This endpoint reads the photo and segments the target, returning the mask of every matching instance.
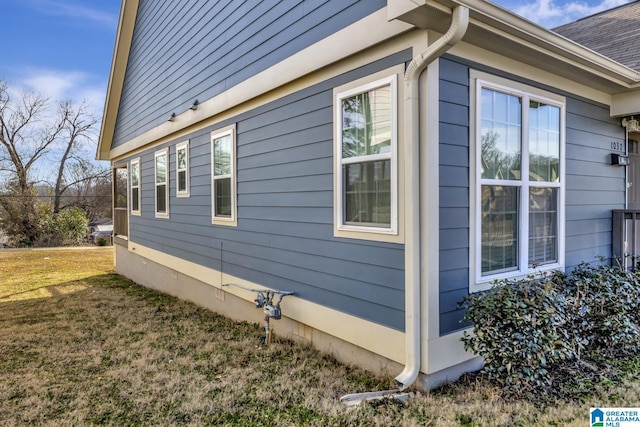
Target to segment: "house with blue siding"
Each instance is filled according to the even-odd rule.
[[[481,366],[480,358],[465,351],[460,339],[467,328],[459,303],[467,294],[488,289],[494,280],[559,269],[569,272],[579,263],[630,251],[625,227],[640,192],[639,152],[640,71],[484,0],[355,0],[211,1],[123,0],[97,156],[111,162],[114,172],[114,234],[116,271],[141,284],[183,298],[235,319],[262,322],[265,314],[255,306],[257,291],[285,291],[279,320],[269,323],[277,335],[306,341],[341,360],[394,376],[401,387],[431,388]]]

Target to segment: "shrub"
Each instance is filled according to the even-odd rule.
[[[473,334],[465,333],[462,338],[465,348],[485,357],[485,365],[483,369],[489,379],[507,390],[518,393],[547,387],[554,381],[571,381],[571,373],[583,373],[584,369],[596,371],[595,366],[613,366],[615,360],[630,355],[637,355],[640,351],[640,275],[607,265],[593,266],[583,263],[569,275],[557,272],[547,276],[531,277],[521,280],[498,280],[490,291],[469,295],[464,302],[467,310],[464,318],[473,322]]]
[[[640,350],[640,278],[638,274],[615,267],[606,265],[594,266],[582,262],[575,270],[571,278],[566,282],[564,291],[572,306],[571,311],[576,334],[583,340],[590,351],[594,352],[615,354],[621,356],[627,354],[637,354]]]
[[[575,348],[566,334],[567,312],[567,302],[553,280],[529,278],[515,281],[505,280],[496,282],[490,291],[470,295],[466,300],[467,310],[465,318],[474,324],[473,335],[465,333],[463,339],[465,348],[483,356],[485,360],[484,371],[489,379],[509,390],[515,390],[550,384],[548,367],[560,361],[575,357]]]
[[[47,207],[41,214],[42,219],[41,224],[43,231],[41,240],[38,243],[39,246],[67,246],[80,244],[85,239],[88,222],[86,216],[82,210],[77,208],[64,209],[56,214],[52,213]]]
[[[96,241],[96,245],[99,246],[107,246],[110,244],[109,239],[103,236],[100,236]]]

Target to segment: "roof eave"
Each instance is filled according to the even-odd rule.
[[[497,31],[501,31],[514,36],[523,41],[531,43],[539,48],[540,52],[556,59],[563,60],[569,64],[589,67],[590,71],[599,76],[606,78],[616,85],[632,87],[640,81],[640,73],[607,57],[577,43],[550,30],[544,28],[497,5],[483,0],[446,0],[469,7],[476,25],[489,27]]]
[[[124,81],[138,8],[139,0],[123,0],[121,6],[120,15],[110,73],[105,101],[104,108],[96,156],[96,160],[110,160],[110,152]]]

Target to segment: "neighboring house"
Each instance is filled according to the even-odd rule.
[[[114,208],[116,270],[141,284],[188,299],[233,318],[262,321],[263,313],[255,309],[253,289],[277,289],[296,293],[282,300],[282,319],[271,324],[279,335],[303,339],[343,360],[395,375],[401,386],[433,387],[481,365],[480,359],[464,351],[460,338],[467,327],[459,303],[465,295],[489,288],[494,279],[520,277],[557,268],[569,271],[578,263],[612,255],[612,211],[624,208],[640,185],[620,162],[638,163],[636,146],[627,154],[626,124],[633,131],[631,116],[640,113],[639,73],[488,2],[476,0],[417,2],[406,0],[188,1],[124,0],[121,15],[97,158],[111,161],[118,182],[128,182],[127,195]]]
[[[90,221],[87,226],[87,233],[89,234],[96,231],[108,231],[113,230],[113,220],[109,218],[101,218],[96,220]]]
[[[87,241],[90,243],[95,243],[96,238],[101,237],[108,237],[110,240],[112,235],[114,226],[113,224],[113,220],[109,218],[102,218],[88,222],[87,229]]]

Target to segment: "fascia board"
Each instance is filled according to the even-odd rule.
[[[96,155],[96,160],[109,160],[112,140],[122,92],[133,35],[139,2],[139,0],[123,0],[121,8],[114,49],[103,113],[101,126]]]
[[[618,117],[640,115],[640,91],[634,91],[632,92],[621,93],[613,95],[612,100],[612,104],[610,108],[610,115],[613,117]]]
[[[542,55],[547,55],[574,66],[578,64],[583,67],[587,67],[593,73],[623,87],[631,87],[640,81],[640,73],[558,34],[546,29],[495,4],[482,0],[445,0],[441,3],[451,6],[462,5],[470,8],[471,24],[483,29],[508,38],[515,43],[523,44],[528,48],[536,50]],[[430,6],[440,8],[435,6],[435,2],[429,0],[425,2]]]

